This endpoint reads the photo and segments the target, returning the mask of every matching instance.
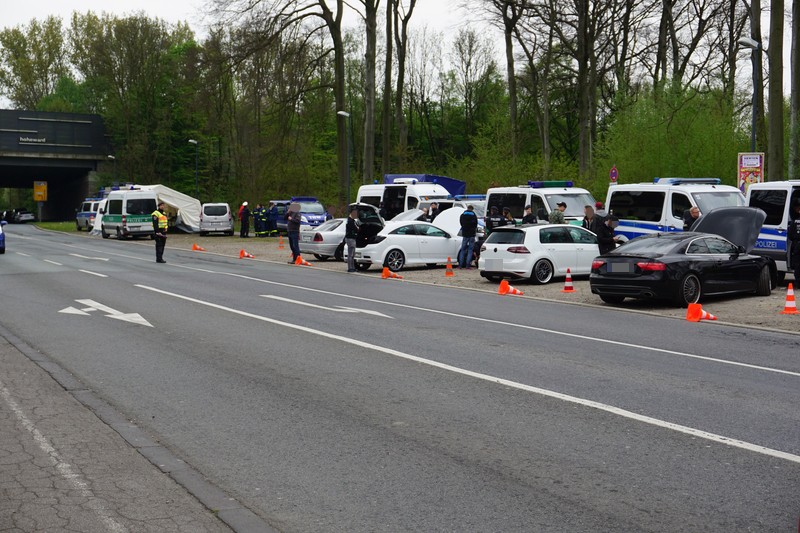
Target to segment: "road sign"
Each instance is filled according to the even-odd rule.
[[[612,183],[616,183],[618,178],[618,172],[616,167],[614,164],[611,169],[609,174],[610,182]]]
[[[43,202],[47,201],[47,181],[34,181],[34,190],[33,188],[34,201],[39,202]]]

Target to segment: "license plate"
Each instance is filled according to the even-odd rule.
[[[632,264],[624,262],[620,262],[614,263],[613,262],[608,264],[608,271],[612,273],[630,273],[633,271]]]
[[[312,238],[310,235],[302,235],[301,238],[302,242],[311,242]]]
[[[503,267],[503,258],[486,258],[485,261],[485,270],[490,271],[502,271]]]

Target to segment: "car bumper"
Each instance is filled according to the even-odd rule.
[[[530,277],[531,271],[531,265],[529,260],[522,259],[487,257],[483,254],[480,258],[478,264],[481,276],[486,277],[505,277],[515,279]]]
[[[602,277],[592,274],[590,277],[590,289],[593,294],[611,296],[620,296],[641,299],[671,299],[675,293],[675,288],[670,280],[662,279],[657,280],[651,279],[638,280],[626,278],[617,279]]]
[[[233,225],[229,223],[205,223],[200,225],[200,232],[230,232],[234,230]]]
[[[302,237],[299,246],[301,253],[307,253],[328,256],[334,256],[339,244],[330,244],[324,243],[322,244],[306,242],[302,242]]]

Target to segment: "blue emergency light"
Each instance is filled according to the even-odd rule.
[[[721,184],[721,179],[717,178],[685,178],[675,177],[663,178],[655,177],[652,182],[656,184],[671,185],[696,184],[717,185]]]
[[[571,181],[528,181],[528,187],[535,188],[556,188],[573,187],[574,183]]]

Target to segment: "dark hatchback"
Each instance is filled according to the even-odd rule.
[[[684,307],[691,303],[695,303],[705,296],[743,292],[750,292],[767,297],[776,284],[777,272],[774,260],[750,254],[766,215],[760,209],[745,207],[723,207],[711,211],[695,224],[693,232],[657,233],[636,238],[593,260],[590,282],[591,291],[607,303],[620,303],[627,297],[671,300],[675,305]]]

